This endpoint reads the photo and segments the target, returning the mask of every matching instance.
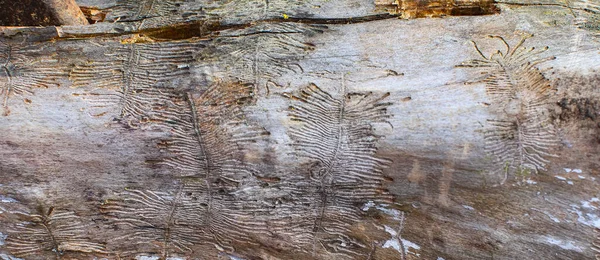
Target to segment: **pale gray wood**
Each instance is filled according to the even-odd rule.
[[[248,122],[264,127],[270,134],[267,138],[249,146],[250,151],[245,156],[263,175],[282,179],[300,171],[299,166],[310,161],[297,156],[289,131],[292,125],[287,110],[292,102],[281,95],[294,93],[312,83],[337,98],[352,92],[383,94],[389,91],[389,124],[375,123],[374,130],[379,136],[377,157],[390,159],[393,163],[383,172],[395,180],[386,186],[396,198],[396,204],[388,206],[365,204],[383,215],[393,209],[404,214],[404,225],[399,238],[383,226],[396,229],[400,219],[374,221],[379,228],[366,229],[363,234],[373,234],[380,259],[563,259],[594,259],[595,228],[600,228],[599,196],[600,124],[599,57],[598,31],[578,29],[573,10],[553,3],[549,5],[499,5],[502,12],[496,15],[405,20],[389,19],[353,24],[332,24],[322,32],[300,36],[299,41],[312,43],[315,48],[294,54],[300,69],[289,69],[272,77],[252,75],[253,71],[218,53],[218,40],[235,39],[252,29],[236,28],[222,31],[210,41],[203,42],[195,61],[189,63],[190,74],[175,80],[172,86],[200,93],[213,83],[229,79],[256,80],[256,104],[244,108]],[[100,117],[87,100],[72,94],[93,91],[92,87],[75,87],[66,74],[58,80],[60,88],[34,89],[35,95],[11,96],[9,115],[0,118],[0,240],[13,223],[9,211],[32,211],[37,204],[54,205],[76,212],[85,219],[95,219],[98,227],[89,231],[98,238],[108,236],[96,207],[128,186],[156,191],[176,187],[170,168],[151,167],[146,161],[164,153],[156,145],[156,140],[169,134],[155,127],[132,129],[117,123],[119,108],[109,108]],[[487,36],[501,36],[513,47],[524,34],[533,34],[524,43],[525,47],[548,48],[540,57],[557,57],[538,66],[557,92],[550,97],[548,113],[559,140],[545,171],[519,176],[510,173],[506,182],[486,150],[485,127],[498,116],[483,83],[474,83],[481,75],[482,69],[456,67],[469,60],[480,58],[470,41],[475,41],[486,56],[505,48],[501,41]],[[119,22],[88,27],[61,27],[56,35],[88,34],[95,30],[108,36],[45,43],[41,56],[59,58],[67,73],[73,66],[101,60],[131,35],[113,36],[137,28],[117,30],[131,25]],[[373,1],[323,1],[318,8],[303,9],[319,18],[339,18],[376,14]],[[233,47],[269,48],[268,41],[253,40],[232,42]],[[265,191],[258,191],[251,187],[245,197],[277,196]],[[406,253],[386,247],[400,238]],[[278,255],[261,251],[253,255],[285,259],[285,253]],[[1,32],[4,37],[20,35],[8,29]],[[237,18],[228,17],[224,22],[235,23]],[[307,24],[291,24],[296,29]],[[267,18],[259,15],[248,20]]]

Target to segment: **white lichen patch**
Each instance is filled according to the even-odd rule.
[[[525,182],[526,184],[533,185],[537,184],[537,182],[530,179],[527,179]]]
[[[556,223],[560,223],[561,222],[558,218],[551,214],[545,211],[540,210],[535,208],[530,208],[533,210],[541,213],[545,215],[551,220]]]
[[[472,207],[467,205],[462,205],[462,207],[468,210],[472,210],[470,211],[476,210]]]
[[[575,173],[580,174],[583,172],[581,169],[574,169],[568,168],[564,168],[565,172],[567,173],[571,173],[571,172]]]
[[[15,199],[1,195],[0,196],[0,202],[5,203],[16,203],[19,202]]]
[[[564,181],[568,180],[564,177],[560,176],[556,176],[554,177],[560,180]]]
[[[408,251],[408,248],[411,248],[415,250],[420,250],[421,248],[420,246],[415,243],[412,242],[405,239],[401,239],[403,244],[405,248],[405,251]],[[417,254],[416,254],[417,256],[419,255]],[[410,252],[405,252],[408,253]]]
[[[400,253],[402,253],[402,247],[403,247],[405,255],[409,254],[413,254],[417,256],[421,255],[416,253],[409,251],[409,247],[413,249],[413,251],[420,250],[421,248],[420,246],[415,243],[412,242],[405,239],[398,239],[398,235],[397,231],[390,227],[386,225],[385,226],[385,231],[389,233],[390,234],[392,238],[386,241],[382,247],[383,248],[392,248],[399,252]],[[402,246],[400,242],[400,240],[402,242]]]
[[[550,236],[545,236],[542,241],[543,243],[557,246],[565,250],[581,252],[583,252],[583,250],[580,246],[574,245],[576,244],[572,241],[566,241]]]
[[[570,185],[574,185],[574,180],[583,180],[587,178],[581,174],[584,172],[580,169],[566,168],[562,168],[564,169],[564,173],[559,173],[553,177],[565,182]]]
[[[363,211],[367,211],[371,208],[375,206],[375,203],[373,201],[369,201],[363,205],[362,209]]]
[[[550,214],[546,212],[544,212],[550,219],[556,223],[560,223],[560,220],[551,214]]]
[[[369,201],[363,205],[361,209],[364,211],[368,211],[370,209],[374,207],[376,209],[382,212],[387,215],[394,217],[392,218],[399,221],[402,220],[403,212],[395,209],[390,209],[388,204],[382,204],[376,205],[373,201]]]
[[[375,208],[390,216],[392,216],[394,219],[399,221],[402,220],[403,216],[404,216],[403,212],[399,211],[399,210],[387,208],[390,205],[386,204],[381,204],[375,207]]]
[[[157,260],[161,259],[160,256],[155,256],[139,255],[134,259],[139,260]],[[185,258],[177,257],[169,257],[165,259],[168,260],[186,260]]]
[[[597,209],[600,204],[600,199],[595,197],[593,198],[592,198],[588,201],[582,201],[582,207],[586,208]]]
[[[600,217],[598,214],[598,209],[600,206],[600,199],[595,197],[594,197],[589,200],[585,201],[581,201],[581,205],[576,205],[572,204],[569,212],[573,213],[577,215],[577,222],[591,227],[600,228]]]
[[[240,257],[235,256],[227,254],[226,256],[229,257],[230,260],[246,260]]]
[[[5,260],[23,260],[25,259],[15,257],[13,256],[8,255],[4,254],[0,254],[0,259]]]
[[[149,256],[143,255],[139,255],[134,259],[139,260],[157,260],[161,257],[157,256]]]

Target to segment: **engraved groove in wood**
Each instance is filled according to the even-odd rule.
[[[140,250],[156,253],[164,259],[176,253],[183,253],[191,251],[190,247],[202,240],[202,235],[197,229],[203,225],[198,213],[200,209],[193,196],[188,196],[190,186],[181,185],[180,189],[173,193],[136,190],[129,190],[121,194],[119,199],[106,201],[101,207],[101,212],[122,229],[124,234],[113,239],[119,243],[125,245],[128,249],[120,252],[124,255],[134,255]]]
[[[598,260],[600,260],[600,228],[595,228],[594,231],[595,235],[595,239],[592,243],[591,248],[595,255],[595,259]]]
[[[290,119],[298,122],[300,126],[292,127],[289,131],[298,155],[311,161],[307,178],[297,180],[288,188],[293,195],[301,200],[299,208],[292,209],[281,206],[282,215],[290,214],[299,218],[296,225],[282,227],[281,233],[287,233],[295,239],[301,250],[314,255],[323,251],[343,257],[356,257],[368,255],[370,248],[349,235],[351,226],[364,220],[357,205],[370,201],[384,201],[388,203],[394,199],[382,187],[386,178],[381,171],[389,162],[375,157],[376,143],[380,137],[374,134],[371,124],[386,122],[389,117],[387,107],[391,104],[383,101],[390,94],[378,95],[371,93],[347,93],[345,87],[340,98],[336,98],[313,84],[302,89],[299,96],[285,95],[294,102],[290,109]]]
[[[160,111],[156,117],[160,119],[164,127],[172,133],[172,138],[161,143],[170,156],[162,160],[161,164],[170,166],[178,170],[177,176],[208,178],[207,179],[219,178],[234,181],[251,175],[242,164],[244,143],[254,142],[260,137],[268,134],[263,128],[252,125],[247,122],[242,107],[254,101],[253,90],[251,85],[238,83],[216,83],[197,97],[189,93],[184,95],[170,107]]]
[[[64,254],[73,253],[81,253],[95,255],[102,255],[107,253],[103,244],[93,242],[86,233],[88,225],[84,224],[81,220],[74,212],[63,210],[56,210],[52,207],[47,210],[40,207],[36,214],[16,213],[24,222],[11,231],[6,241],[6,247],[10,253],[18,257],[40,256],[44,256],[48,259],[62,259]]]
[[[144,245],[151,243],[158,245],[153,249],[145,249],[153,253],[158,253],[164,258],[176,255],[182,256],[199,255],[194,249],[197,245],[211,245],[219,251],[234,251],[237,244],[250,245],[255,243],[253,237],[268,234],[264,221],[257,220],[256,215],[264,214],[257,202],[245,200],[232,194],[242,185],[253,185],[253,176],[244,163],[240,145],[246,142],[251,142],[267,133],[261,128],[250,126],[245,122],[242,106],[252,101],[252,86],[233,83],[229,84],[215,84],[198,96],[188,92],[173,100],[168,106],[156,111],[156,119],[160,127],[172,133],[171,138],[160,143],[167,155],[158,162],[175,169],[172,175],[180,179],[179,191],[167,192],[142,191],[136,190],[123,194],[120,199],[103,206],[103,212],[114,220],[115,225],[123,227],[126,234],[122,237],[140,246],[124,254],[131,255],[144,249]],[[151,218],[147,216],[159,216]]]
[[[233,244],[242,241],[248,244],[254,243],[247,233],[257,234],[266,232],[264,224],[255,221],[251,216],[259,212],[251,203],[235,199],[228,193],[236,191],[240,185],[251,185],[256,182],[252,173],[243,161],[243,143],[253,142],[262,136],[268,134],[264,129],[252,125],[247,122],[242,107],[254,101],[252,86],[246,84],[232,83],[218,83],[213,85],[197,97],[189,93],[183,97],[182,103],[162,112],[163,119],[172,133],[172,138],[162,143],[170,155],[161,162],[178,170],[175,176],[192,177],[203,183],[201,191],[206,197],[205,214],[203,218],[205,222],[204,230],[213,236],[212,242],[222,248],[231,248]]]
[[[293,1],[279,0],[218,0],[206,5],[206,9],[207,13],[218,17],[226,23],[242,23],[285,17],[284,15],[289,16],[294,16],[298,14],[302,11],[305,11],[317,6],[306,0],[297,0]]]
[[[116,245],[115,250],[121,251],[122,255],[130,256],[143,252],[158,254],[164,259],[175,256],[200,256],[201,252],[193,250],[202,245],[210,245],[220,251],[234,251],[237,244],[245,245],[256,244],[252,238],[257,235],[269,235],[263,222],[256,220],[255,214],[267,214],[252,206],[250,202],[241,201],[232,196],[227,188],[217,182],[213,182],[200,178],[187,178],[182,181],[177,191],[165,191],[129,190],[119,195],[118,199],[108,201],[100,208],[104,215],[112,220],[112,224],[119,227],[121,235],[114,238]]]
[[[163,103],[165,99],[172,98],[171,91],[155,87],[156,83],[164,82],[189,73],[189,66],[193,61],[194,54],[202,45],[198,43],[171,42],[169,43],[141,44],[128,44],[112,47],[117,50],[107,55],[109,59],[102,61],[93,61],[77,66],[71,71],[70,76],[74,87],[98,88],[105,91],[91,91],[81,96],[88,96],[93,106],[102,109],[107,109],[117,105],[119,110],[118,118],[131,124],[135,124],[152,119],[150,112],[155,105]],[[106,94],[106,89],[115,89],[116,93],[111,90]]]
[[[4,116],[8,116],[10,112],[9,104],[11,96],[26,96],[34,94],[34,88],[41,88],[58,87],[59,85],[57,81],[60,77],[65,76],[64,68],[58,65],[57,61],[51,57],[44,57],[46,60],[36,60],[35,56],[43,55],[41,52],[30,46],[24,46],[5,42],[0,39],[0,95],[2,106]],[[41,49],[39,45],[37,49]]]
[[[298,62],[311,51],[315,49],[312,43],[306,42],[307,38],[317,33],[322,33],[326,27],[293,23],[261,23],[248,29],[234,31],[230,33],[224,33],[213,42],[216,49],[216,56],[206,58],[213,59],[219,63],[221,68],[228,68],[223,72],[216,72],[220,74],[226,73],[221,77],[228,77],[245,82],[252,83],[257,88],[265,88],[268,95],[270,87],[279,86],[284,83],[279,82],[279,78],[286,73],[303,73],[303,69]]]
[[[483,75],[479,81],[485,84],[486,92],[492,101],[492,107],[497,114],[497,118],[488,120],[488,127],[485,131],[486,152],[493,157],[498,165],[497,171],[505,173],[504,183],[510,173],[514,173],[523,177],[532,173],[536,173],[540,170],[546,170],[545,166],[550,162],[549,158],[555,156],[552,151],[559,143],[548,109],[551,96],[555,91],[551,85],[549,80],[545,78],[542,71],[535,66],[541,63],[555,59],[555,57],[536,58],[549,48],[547,47],[538,50],[534,47],[528,48],[523,46],[527,38],[532,36],[523,36],[515,46],[510,46],[501,36],[489,36],[499,40],[505,45],[505,51],[498,50],[487,57],[482,52],[474,41],[473,43],[477,52],[481,58],[472,60],[463,63],[457,67],[477,68],[482,71]]]
[[[179,23],[183,23],[192,20],[190,17],[197,16],[199,11],[201,10],[201,7],[194,7],[198,10],[184,10],[181,5],[192,4],[196,5],[200,4],[189,0],[117,0],[116,5],[107,9],[109,13],[107,21],[126,22],[132,22],[136,23],[136,29],[139,30],[151,28],[157,28]]]
[[[572,13],[576,16],[575,21],[575,25],[579,28],[596,34],[600,34],[600,1],[596,0],[576,0],[568,2],[569,8],[574,12]]]

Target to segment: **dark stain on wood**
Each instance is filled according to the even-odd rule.
[[[46,6],[42,0],[22,0],[18,1],[12,0],[0,0],[0,26],[39,26],[60,25],[59,21],[52,13],[50,9]]]
[[[102,22],[106,19],[107,13],[105,10],[100,9],[96,7],[86,7],[82,6],[80,8],[87,20],[88,20],[89,24],[101,23]]]

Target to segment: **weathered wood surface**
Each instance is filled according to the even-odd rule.
[[[0,257],[4,259],[135,259],[144,256],[158,259],[597,259],[600,197],[600,89],[599,3],[592,1],[540,1],[536,3],[511,1],[493,6],[487,1],[432,1],[427,7],[437,11],[415,11],[410,1],[167,1],[78,1],[94,25],[82,26],[0,28],[2,114],[0,125]],[[486,7],[472,16],[448,16],[457,3]],[[443,14],[437,18],[404,19],[431,15]]]

